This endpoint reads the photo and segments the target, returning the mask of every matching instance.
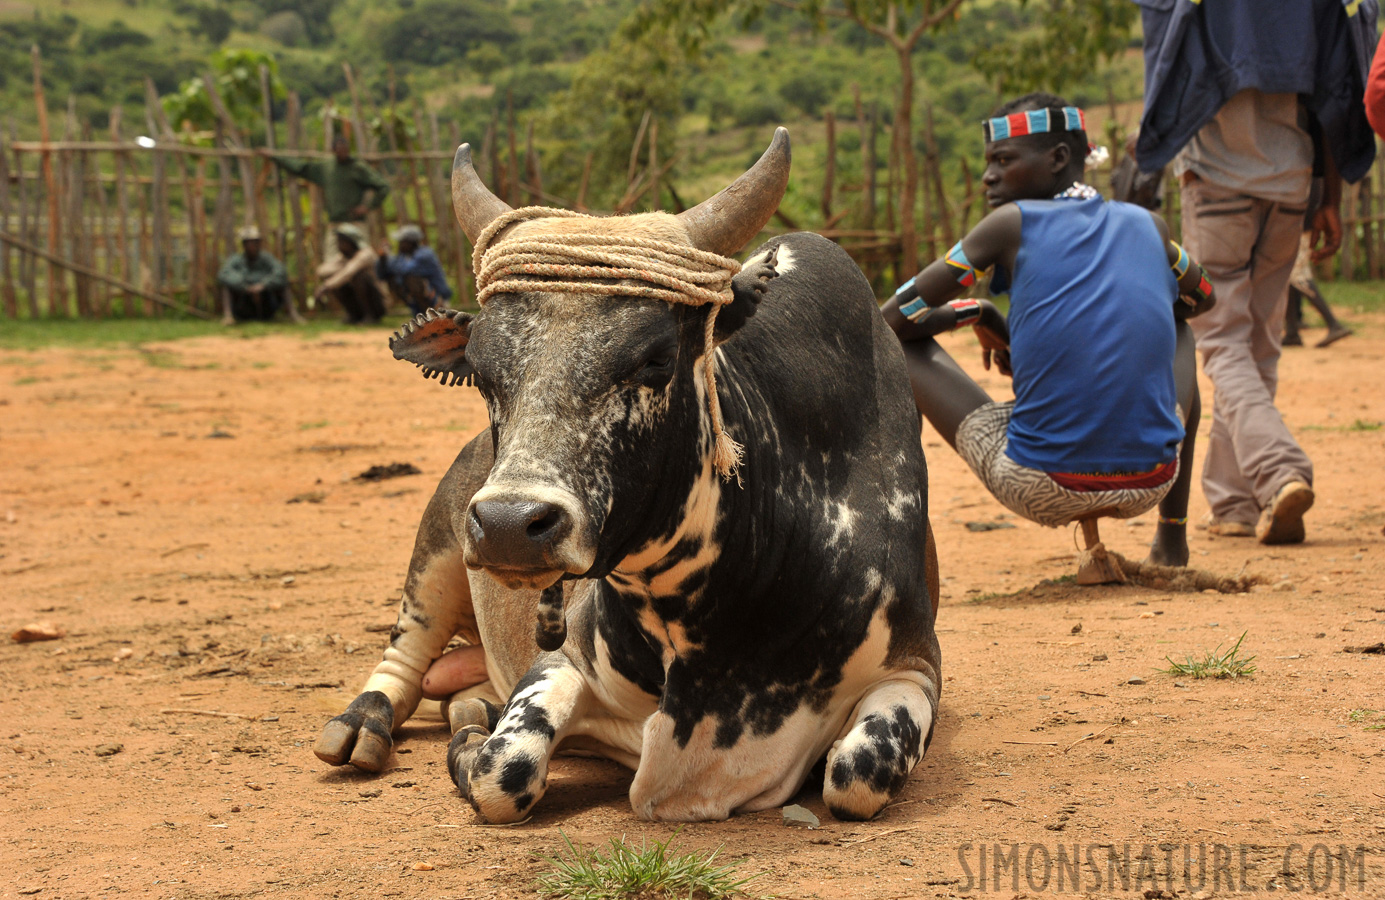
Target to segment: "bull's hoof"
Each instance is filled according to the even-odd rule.
[[[1117,561],[1110,556],[1103,543],[1099,542],[1082,552],[1079,558],[1076,583],[1080,585],[1094,585],[1126,582],[1126,578]]]
[[[444,709],[451,730],[454,735],[466,727],[471,726],[483,729],[487,732],[495,731],[499,717],[499,708],[483,698],[470,698],[446,702]]]
[[[349,764],[364,771],[375,773],[383,770],[392,750],[392,739],[390,733],[394,717],[392,704],[382,692],[372,691],[359,696],[350,704],[345,712],[329,721],[324,728],[314,749],[314,754],[323,761],[334,766]]]

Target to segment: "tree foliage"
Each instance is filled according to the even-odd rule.
[[[277,63],[271,55],[260,51],[241,49],[225,49],[212,55],[210,65],[217,91],[230,116],[243,131],[263,119],[263,97],[259,72],[262,65],[268,69],[271,99],[282,99],[287,93],[279,76]],[[186,123],[199,132],[215,129],[217,118],[202,77],[192,77],[180,84],[177,90],[161,99],[165,114],[177,131]]]
[[[1032,0],[1015,0],[1020,9],[1034,13],[1036,27],[1021,31],[996,23],[988,23],[973,58],[976,66],[1002,94],[1016,94],[1039,90],[1060,93],[1090,77],[1102,63],[1109,62],[1130,45],[1140,10],[1129,0]]]
[[[379,36],[380,45],[387,59],[431,66],[454,62],[464,57],[471,48],[484,45],[503,47],[515,42],[517,34],[500,4],[483,0],[422,0],[390,22]]]

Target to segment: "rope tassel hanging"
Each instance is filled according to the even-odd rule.
[[[656,299],[691,306],[712,305],[704,329],[703,370],[714,445],[713,463],[720,476],[730,478],[742,460],[743,447],[725,432],[715,378],[714,331],[719,308],[732,301],[731,280],[742,268],[736,260],[674,242],[614,234],[566,234],[502,239],[491,246],[496,234],[515,222],[544,218],[596,218],[572,211],[545,207],[525,207],[501,214],[478,235],[473,256],[478,305],[484,305],[494,294],[531,291],[615,295]],[[596,279],[621,279],[639,282],[625,285],[594,283]],[[536,282],[534,278],[555,279]]]

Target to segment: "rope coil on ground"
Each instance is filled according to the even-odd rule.
[[[569,210],[530,206],[506,212],[490,223],[476,239],[473,256],[478,305],[484,305],[494,294],[542,290],[546,292],[599,294],[649,298],[691,306],[712,305],[704,327],[704,374],[714,445],[713,463],[721,477],[730,477],[741,462],[743,447],[724,430],[715,377],[714,328],[720,307],[732,301],[731,280],[742,268],[736,260],[673,242],[624,235],[595,233],[510,237],[491,243],[503,229],[516,222],[544,218],[597,218]],[[596,279],[622,279],[640,284],[599,284]]]

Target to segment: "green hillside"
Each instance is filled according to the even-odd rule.
[[[323,109],[351,109],[342,61],[357,71],[367,116],[381,129],[396,122],[399,139],[408,144],[416,110],[438,114],[445,142],[454,122],[461,137],[479,145],[492,122],[503,139],[512,121],[521,149],[531,125],[547,191],[563,199],[576,196],[588,153],[593,157],[587,203],[609,210],[623,191],[632,141],[646,110],[658,124],[659,158],[677,157],[669,176],[681,198],[695,202],[722,186],[765,146],[774,125],[786,124],[794,137],[795,177],[784,211],[801,227],[819,227],[825,110],[834,110],[838,125],[838,184],[849,192],[862,183],[860,114],[878,119],[877,164],[882,183],[890,168],[888,128],[899,78],[897,60],[884,44],[851,23],[835,20],[818,29],[797,14],[768,5],[753,22],[719,21],[694,55],[664,34],[635,35],[626,24],[637,0],[57,0],[0,0],[0,97],[20,138],[36,137],[29,47],[39,46],[54,138],[63,136],[69,95],[74,99],[78,122],[103,135],[113,106],[123,104],[127,129],[144,122],[144,78],[166,97],[211,67],[219,50],[258,50],[276,61],[280,82],[302,98],[308,141],[321,142]],[[979,173],[979,120],[997,103],[998,91],[973,61],[987,45],[1004,50],[1005,42],[1036,27],[1036,8],[1005,0],[984,0],[964,6],[956,21],[923,38],[913,59],[917,76],[916,147],[928,150],[926,120],[931,107],[934,141],[950,197],[963,188],[962,158]],[[1132,51],[1067,91],[1071,100],[1090,107],[1099,126],[1103,109],[1139,98],[1139,60]],[[252,141],[261,144],[263,125],[257,113],[246,120]],[[283,119],[283,98],[276,100],[276,119]]]

